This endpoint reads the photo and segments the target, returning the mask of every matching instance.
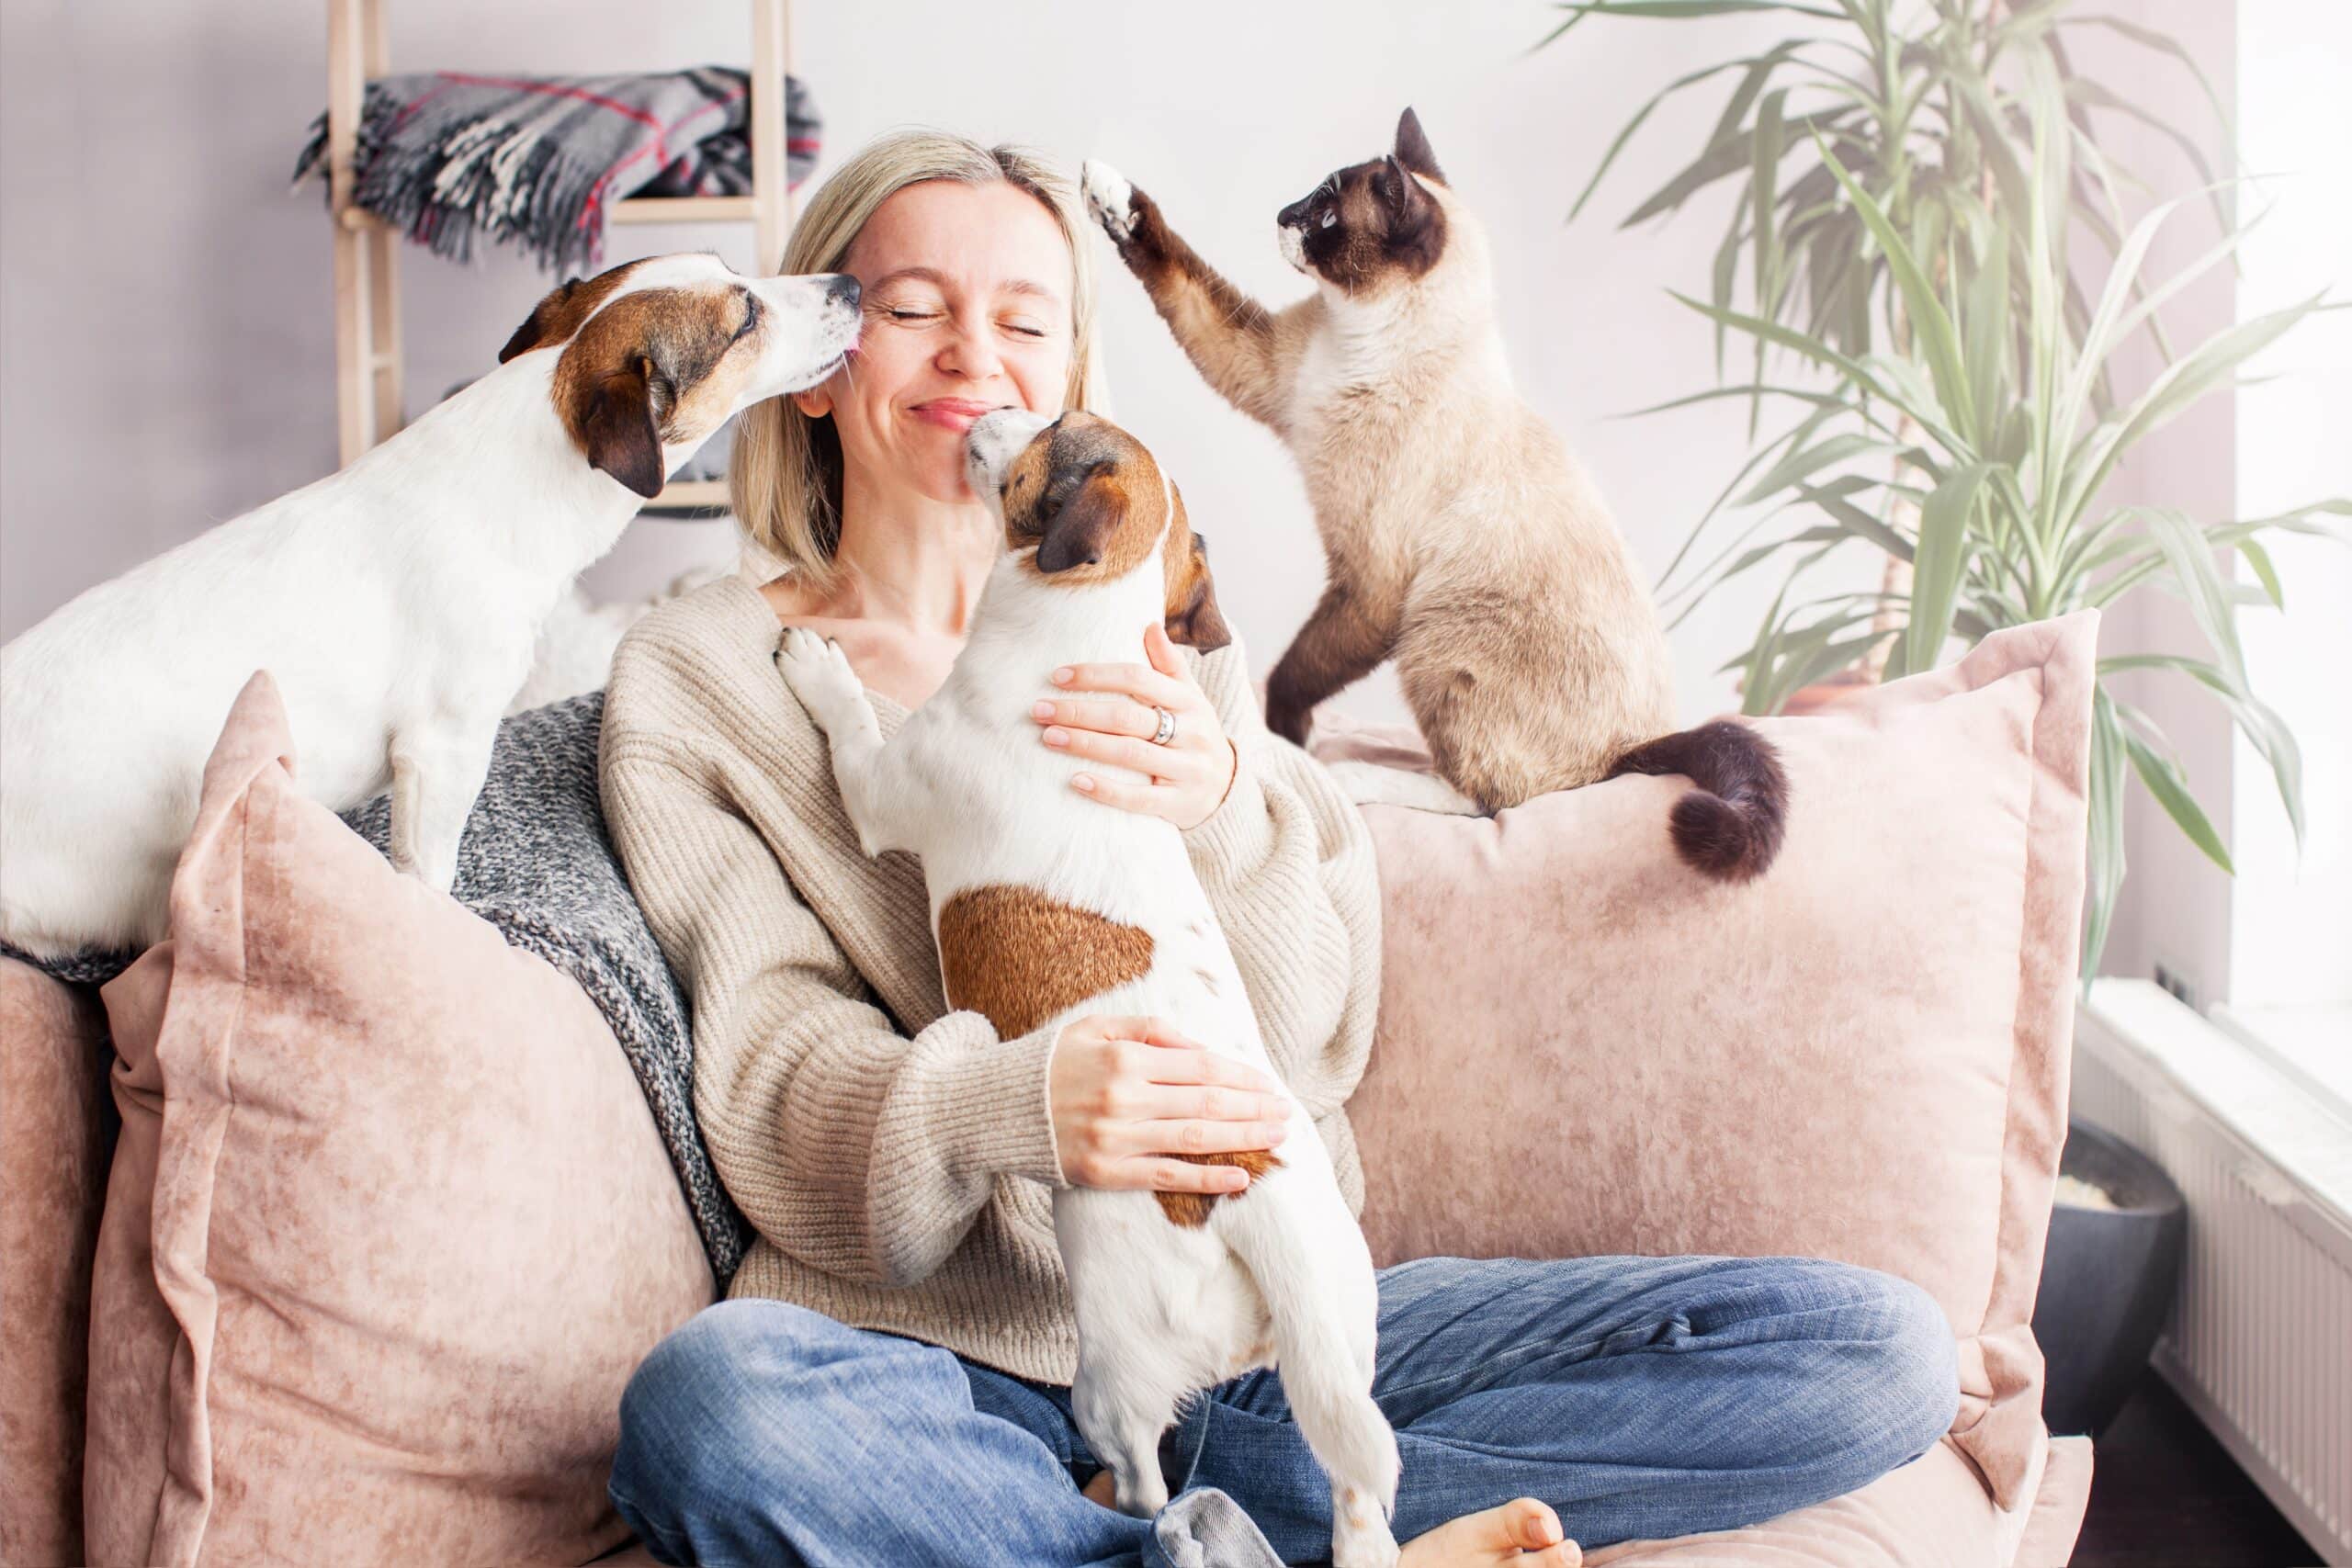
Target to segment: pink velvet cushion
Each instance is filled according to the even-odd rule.
[[[1952,1436],[2005,1509],[2020,1502],[2042,1444],[2040,1355],[2029,1327],[2065,1117],[2073,977],[2084,879],[2085,784],[2097,616],[2090,613],[1996,634],[1956,664],[1853,696],[1813,717],[1760,721],[1781,750],[1792,789],[1785,849],[1768,874],[1745,886],[1709,882],[1677,862],[1665,828],[1683,780],[1637,776],[1540,797],[1489,820],[1368,807],[1379,852],[1386,931],[1378,1043],[1350,1111],[1366,1157],[1368,1233],[1383,1263],[1421,1255],[1804,1254],[1850,1260],[1911,1278],[1939,1299],[1960,1338],[1963,1398]],[[1314,741],[1318,756],[1428,764],[1411,731],[1340,725]]]
[[[626,1538],[605,1494],[625,1379],[657,1339],[712,1299],[712,1280],[684,1202],[634,1078],[602,1017],[572,983],[442,895],[392,871],[373,849],[291,786],[292,749],[275,686],[258,674],[236,702],[207,771],[198,820],[172,885],[172,936],[103,990],[121,1059],[115,1092],[124,1116],[100,1235],[94,1287],[85,1516],[91,1562],[584,1562]]]
[[[21,1568],[85,1562],[80,1502],[90,1271],[104,1193],[109,1116],[104,1102],[105,1024],[95,998],[14,959],[0,957],[0,1563]]]

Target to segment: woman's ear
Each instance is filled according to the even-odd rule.
[[[789,394],[794,404],[805,416],[812,420],[823,417],[831,412],[832,400],[829,391],[821,385]]]

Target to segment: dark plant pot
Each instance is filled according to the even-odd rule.
[[[2043,1415],[2053,1435],[2099,1434],[2114,1420],[2146,1363],[2174,1300],[2184,1256],[2187,1215],[2183,1196],[2163,1170],[2129,1145],[2091,1123],[2071,1121],[2061,1171],[2106,1190],[2119,1206],[2111,1212],[2060,1203],[2053,1210],[2032,1327],[2048,1362]]]

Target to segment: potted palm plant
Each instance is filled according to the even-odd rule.
[[[1688,19],[1769,10],[1815,19],[1815,30],[1680,77],[1617,133],[1578,206],[1658,100],[1713,76],[1734,75],[1734,91],[1702,152],[1626,221],[1668,212],[1715,180],[1737,182],[1736,210],[1715,258],[1711,299],[1675,296],[1713,324],[1719,347],[1736,336],[1753,347],[1747,376],[1644,412],[1741,397],[1758,432],[1766,408],[1793,406],[1793,423],[1761,438],[1674,559],[1659,586],[1678,622],[1723,582],[1770,563],[1781,585],[1749,646],[1734,659],[1748,713],[1775,713],[1822,682],[1930,669],[1951,640],[2164,590],[2187,599],[2209,653],[2103,658],[2099,673],[2157,668],[2193,682],[2223,705],[2268,764],[2299,840],[2303,829],[2300,760],[2293,736],[2251,690],[2233,621],[2241,590],[2216,560],[2232,551],[2245,561],[2267,603],[2284,600],[2260,538],[2274,530],[2339,534],[2352,502],[2333,497],[2268,518],[2199,520],[2175,507],[2110,505],[2102,489],[2132,447],[2210,392],[2233,385],[2243,363],[2326,303],[2314,298],[2177,349],[2163,337],[2160,308],[2192,279],[2228,261],[2245,231],[2230,214],[2226,181],[2185,198],[2213,201],[2223,234],[2203,257],[2161,282],[2143,276],[2150,242],[2181,201],[2163,202],[2127,230],[2116,186],[2124,173],[2097,146],[2090,109],[2162,119],[2072,69],[2064,44],[2069,28],[2103,26],[2197,70],[2177,41],[2119,18],[2079,15],[2058,0],[1572,0],[1554,39],[1594,16]],[[2095,973],[2124,869],[2120,812],[2130,774],[2225,872],[2231,860],[2158,726],[2101,682],[2097,696],[2090,786],[2090,886],[2081,973]],[[1808,594],[1805,579],[1833,553],[1876,550],[1888,568],[1877,592]],[[2118,346],[2141,331],[2155,337],[2165,366],[2149,385],[2124,397],[2109,369]],[[2104,267],[2070,265],[2068,242],[2078,228],[2098,238]]]

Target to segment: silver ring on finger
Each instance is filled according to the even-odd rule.
[[[1165,707],[1154,705],[1153,710],[1158,716],[1158,727],[1155,734],[1149,738],[1153,744],[1166,746],[1172,740],[1176,733],[1176,718],[1172,712]]]

